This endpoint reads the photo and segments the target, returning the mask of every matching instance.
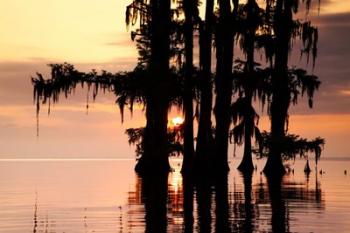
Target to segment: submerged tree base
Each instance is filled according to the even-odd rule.
[[[227,162],[223,164],[215,164],[213,170],[213,171],[215,175],[215,176],[219,176],[226,175],[229,173],[230,169],[230,168]]]
[[[282,161],[281,156],[271,155],[268,158],[267,162],[263,170],[264,174],[268,177],[275,177],[273,176],[282,177],[286,172],[286,171]]]
[[[250,159],[246,158],[243,158],[243,159],[240,164],[237,168],[240,172],[249,174],[250,172],[251,174],[254,169],[254,167],[251,157]]]
[[[194,173],[208,173],[208,171],[212,171],[213,169],[212,165],[207,155],[203,156],[197,156],[195,159],[195,161],[193,167]]]
[[[171,168],[167,157],[166,160],[160,162],[156,162],[153,160],[148,160],[141,158],[140,158],[137,163],[135,167],[135,171],[138,175],[142,176],[146,175],[159,174],[166,174],[170,172],[171,172]]]
[[[183,162],[183,165],[181,169],[181,174],[184,176],[192,175],[192,174],[194,170],[193,168],[194,168],[192,161],[191,164],[187,163],[187,164]]]

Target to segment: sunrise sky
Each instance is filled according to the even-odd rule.
[[[66,61],[76,65],[80,70],[103,69],[111,71],[130,70],[136,63],[137,53],[124,22],[125,7],[130,0],[104,0],[103,4],[96,0],[0,0],[0,158],[133,158],[133,148],[128,145],[124,130],[132,126],[143,126],[144,120],[141,110],[136,111],[133,120],[127,115],[126,122],[122,125],[117,107],[114,103],[114,96],[110,94],[98,96],[96,103],[90,105],[89,115],[85,111],[86,90],[78,90],[74,97],[62,101],[52,109],[51,115],[47,116],[46,109],[42,109],[40,120],[40,138],[36,137],[35,107],[32,100],[32,87],[29,79],[37,71],[47,73],[47,63]],[[317,10],[318,6],[314,5],[310,16],[318,27],[320,32],[319,53],[314,73],[320,76],[322,86],[316,96],[314,109],[308,109],[304,103],[291,109],[290,131],[310,138],[318,136],[325,137],[327,142],[324,157],[339,157],[350,156],[348,139],[350,135],[350,46],[350,2],[341,0],[322,0],[320,14]],[[297,65],[311,69],[304,61],[293,55],[291,61],[291,65]],[[261,128],[269,129],[266,113],[260,113],[263,117]],[[178,115],[175,110],[171,116]]]

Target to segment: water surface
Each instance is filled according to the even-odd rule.
[[[343,173],[350,165],[349,160],[324,160],[319,164],[319,170],[323,170],[324,174],[313,172],[307,178],[303,172],[304,160],[291,164],[294,171],[285,176],[281,186],[268,183],[264,175],[259,174],[265,161],[256,162],[258,166],[252,177],[244,177],[234,168],[238,161],[231,160],[232,168],[227,180],[218,183],[203,177],[196,181],[183,180],[179,172],[182,160],[173,160],[172,165],[176,170],[166,178],[141,179],[133,172],[134,160],[1,160],[0,165],[0,231],[5,233],[42,232],[151,232],[159,231],[178,232],[190,231],[203,232],[330,232],[336,229],[337,232],[350,232],[350,204],[347,200],[350,194],[349,176]]]

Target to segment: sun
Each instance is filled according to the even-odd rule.
[[[178,116],[176,117],[175,117],[171,119],[171,123],[175,126],[179,126],[183,124],[184,120],[182,117]]]

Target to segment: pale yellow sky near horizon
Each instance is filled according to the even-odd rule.
[[[105,63],[123,61],[136,61],[137,52],[134,44],[130,39],[130,33],[126,30],[125,21],[125,7],[131,0],[104,0],[103,2],[95,0],[33,0],[29,1],[17,0],[0,0],[0,62],[21,62],[43,60],[55,61],[59,62],[64,61],[68,61],[72,63]],[[322,6],[321,14],[345,12],[350,12],[350,2],[346,3],[339,0],[327,0]]]
[[[136,50],[126,29],[124,18],[125,7],[129,0],[104,0],[103,2],[95,0],[34,0],[30,1],[16,0],[0,0],[0,61],[13,61],[52,60],[62,61],[67,60],[74,63],[94,63],[114,61],[118,59],[124,59],[136,56]]]

